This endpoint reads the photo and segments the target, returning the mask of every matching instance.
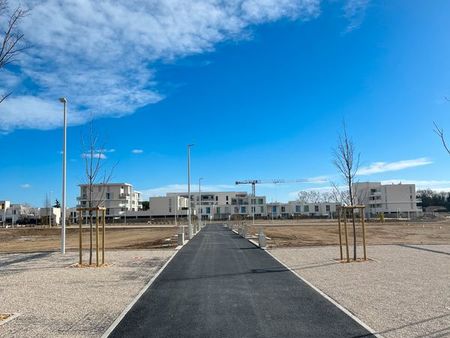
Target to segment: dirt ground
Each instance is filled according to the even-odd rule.
[[[173,227],[127,228],[122,227],[120,228],[106,228],[105,241],[107,249],[145,249],[171,247],[176,246],[176,240],[177,228]],[[0,252],[6,252],[10,253],[17,252],[56,251],[60,249],[60,228],[51,229],[47,228],[17,228],[15,229],[0,229]],[[66,234],[66,246],[67,250],[78,250],[79,236],[78,229],[72,228],[68,228]],[[86,250],[89,245],[89,233],[88,229],[83,229],[83,246]],[[95,247],[95,230],[93,239]]]
[[[366,222],[366,239],[367,245],[393,244],[446,244],[450,243],[450,220],[442,220],[431,222],[387,222],[382,224],[377,222]],[[287,247],[310,246],[335,245],[339,244],[338,228],[337,221],[304,220],[288,223],[267,223],[263,225],[265,234],[268,238],[268,245],[271,247]],[[257,234],[260,225],[250,227],[249,234]],[[352,225],[348,223],[348,228],[349,244],[353,235],[352,229]],[[362,233],[360,224],[357,224],[357,235],[361,243]]]

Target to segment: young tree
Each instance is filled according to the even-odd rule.
[[[353,185],[359,167],[360,153],[356,154],[355,146],[352,139],[348,136],[345,123],[344,121],[342,133],[339,136],[337,148],[333,150],[334,157],[333,162],[344,181],[348,192],[348,201],[350,206],[355,205]],[[354,212],[352,212],[353,239],[354,255],[354,260],[356,260],[356,225]]]
[[[433,122],[435,129],[434,127],[434,132],[437,134],[440,139],[443,146],[447,153],[450,155],[450,149],[448,145],[445,137],[443,128],[439,127],[436,123],[437,122]]]
[[[105,198],[105,189],[101,189],[98,193],[94,194],[94,185],[106,185],[110,180],[113,174],[114,166],[108,169],[105,162],[106,158],[106,149],[103,143],[100,147],[100,142],[98,134],[95,132],[93,122],[89,123],[87,139],[82,137],[82,144],[84,151],[82,155],[85,161],[85,181],[87,188],[87,192],[86,196],[87,202],[89,225],[89,265],[92,265],[93,247],[93,236],[94,214],[92,209],[104,206]]]
[[[60,203],[57,198],[55,201],[55,205],[54,203],[53,208],[60,208],[61,206],[60,207]]]
[[[27,46],[24,40],[24,34],[20,31],[19,26],[22,19],[28,14],[28,10],[24,9],[19,4],[12,12],[10,9],[7,0],[0,0],[0,29],[2,33],[0,36],[0,70],[4,69],[7,65],[12,63],[16,60],[17,56],[23,52],[27,47]],[[5,93],[0,93],[0,103],[2,103],[12,92],[7,92]]]

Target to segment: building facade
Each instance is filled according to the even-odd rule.
[[[276,202],[267,204],[267,214],[268,218],[284,218],[307,217],[318,217],[335,218],[337,214],[336,213],[337,207],[341,204],[333,202],[324,202],[310,203],[298,201],[289,201],[291,202],[284,203]]]
[[[245,192],[191,192],[191,203],[193,214],[200,216],[203,220],[225,220],[233,218],[253,217],[254,214],[255,218],[267,217],[266,196],[253,196]],[[178,196],[188,198],[187,193],[167,193],[167,197]]]
[[[390,184],[384,185],[379,182],[362,182],[360,183],[355,183],[352,187],[357,204],[362,204],[366,206],[366,216],[371,217],[382,214],[393,217],[412,217],[422,215],[422,208],[418,205],[421,201],[416,199],[416,189],[414,184]]]
[[[117,217],[124,217],[127,211],[137,211],[141,209],[140,198],[140,193],[134,190],[133,185],[126,183],[109,183],[105,184],[96,184],[92,185],[92,191],[90,191],[88,183],[79,185],[80,189],[80,196],[77,197],[78,203],[77,208],[88,208],[90,203],[92,207],[102,207],[106,208],[106,217],[110,218]],[[87,212],[83,213],[86,215]]]

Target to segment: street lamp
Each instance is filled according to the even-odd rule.
[[[202,203],[201,186],[201,182],[203,179],[204,178],[199,178],[199,200],[198,217],[198,231],[200,231],[202,222],[201,217],[202,219]]]
[[[61,234],[61,253],[65,255],[66,223],[66,143],[67,121],[67,99],[63,97],[58,100],[63,103],[64,111],[63,134],[63,166],[62,199],[62,213]]]
[[[190,184],[191,180],[190,175],[190,153],[191,147],[195,145],[193,144],[188,144],[187,147],[187,162],[188,182],[188,240],[192,239],[193,235],[192,223],[191,216],[192,210],[191,199]]]

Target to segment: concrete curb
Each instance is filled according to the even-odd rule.
[[[103,338],[107,338],[118,325],[135,304],[141,297],[149,288],[162,272],[184,245],[189,242],[190,241],[185,241],[185,244],[176,247],[175,251],[173,254],[157,272],[150,280],[140,291],[136,296],[121,313],[105,332],[101,337]]]
[[[267,249],[267,247],[263,248],[259,247],[258,243],[252,239],[245,238],[252,244],[258,248],[264,251],[268,254],[274,259],[282,265],[297,277],[326,299],[350,317],[376,337],[379,338],[385,338],[380,334],[375,331],[375,330],[365,323],[360,319],[353,313],[321,290],[305,279],[299,275],[299,274],[277,258]],[[232,231],[237,234],[239,233],[234,230]]]

